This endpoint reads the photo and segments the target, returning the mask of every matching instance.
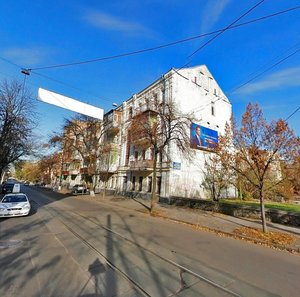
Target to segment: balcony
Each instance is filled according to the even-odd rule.
[[[80,172],[80,170],[78,169],[70,169],[69,171],[71,175],[78,175]]]
[[[118,169],[118,165],[117,163],[109,164],[110,165],[103,163],[102,164],[98,164],[96,168],[96,172],[101,173],[112,173],[117,171]]]
[[[80,173],[83,174],[88,174],[88,168],[86,167],[81,167],[80,169]]]
[[[130,170],[145,171],[152,171],[153,169],[153,160],[138,160],[134,161],[129,161],[129,164]]]

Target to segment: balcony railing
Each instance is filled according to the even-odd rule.
[[[96,168],[96,172],[101,173],[109,172],[113,172],[117,171],[118,167],[118,164],[116,163],[114,164],[110,164],[109,166],[106,164],[98,164]]]
[[[71,175],[76,175],[80,173],[80,170],[78,169],[70,169],[69,172]]]
[[[129,165],[130,169],[135,170],[152,170],[153,168],[153,160],[138,160],[134,161],[129,161]]]

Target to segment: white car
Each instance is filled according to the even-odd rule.
[[[23,216],[27,216],[29,213],[31,208],[30,203],[26,194],[22,193],[12,193],[4,196],[0,202],[0,217],[6,217]]]

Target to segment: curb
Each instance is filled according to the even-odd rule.
[[[220,235],[245,241],[275,249],[287,251],[293,254],[297,254],[300,255],[300,248],[295,248],[284,245],[276,244],[272,244],[268,242],[253,238],[232,233],[200,225],[170,217],[162,215],[156,214],[150,214],[149,212],[133,208],[126,206],[123,205],[122,207],[127,209],[133,210],[144,214],[148,214],[153,217],[157,217],[177,223],[184,224],[189,226],[197,230],[197,229],[200,230],[213,233],[220,236]],[[113,202],[106,200],[104,200],[110,203],[114,203]],[[122,206],[120,206],[116,204],[116,205],[120,207]]]

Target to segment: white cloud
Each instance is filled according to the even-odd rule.
[[[121,31],[130,33],[139,34],[149,33],[149,30],[143,26],[137,23],[129,21],[124,20],[108,14],[98,11],[94,11],[90,10],[84,15],[84,20],[88,22],[89,24],[98,28],[109,30],[117,31]]]
[[[202,18],[201,29],[202,33],[206,33],[217,23],[221,16],[223,12],[231,0],[220,0],[218,1],[208,1],[206,6],[203,12],[202,13]]]
[[[267,76],[259,81],[251,83],[248,84],[243,87],[235,92],[235,93],[242,94],[248,94],[255,93],[260,91],[273,90],[277,90],[282,88],[291,87],[295,87],[300,86],[300,67],[292,67],[294,68],[290,68],[278,71]]]
[[[22,66],[34,66],[38,65],[43,62],[44,62],[48,55],[48,51],[46,49],[38,47],[30,48],[21,48],[16,47],[12,48],[8,48],[4,50],[2,50],[1,55],[17,64],[19,64]]]

